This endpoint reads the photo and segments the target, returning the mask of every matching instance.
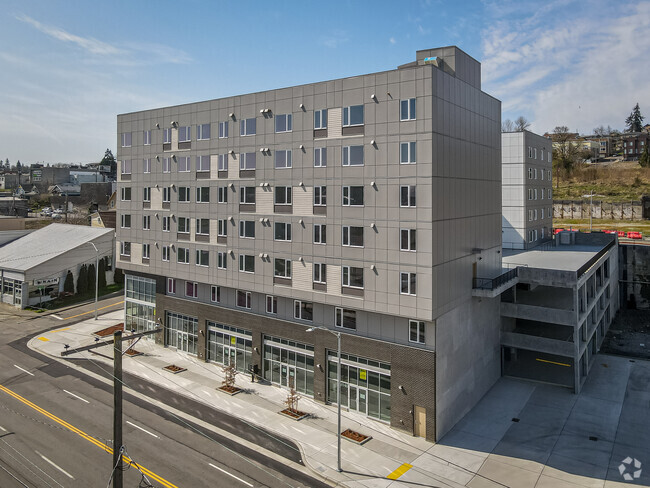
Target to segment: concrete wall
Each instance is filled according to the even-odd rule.
[[[642,202],[618,202],[614,203],[598,201],[593,201],[592,219],[638,220],[643,219],[643,211]],[[591,207],[589,199],[584,200],[568,201],[556,201],[553,205],[553,214],[554,218],[588,219]]]

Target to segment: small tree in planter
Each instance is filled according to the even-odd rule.
[[[289,390],[287,395],[287,399],[283,403],[288,407],[281,412],[281,413],[297,420],[299,420],[307,415],[307,414],[298,410],[298,402],[301,398],[301,395],[295,390],[294,385],[294,378],[290,376],[289,381]]]
[[[229,362],[231,363],[222,366],[222,370],[224,374],[224,379],[221,387],[218,389],[232,395],[234,395],[242,390],[235,385],[235,378],[238,373],[235,366],[233,362]]]

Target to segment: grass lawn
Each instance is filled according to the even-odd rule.
[[[645,235],[650,235],[650,221],[626,220],[598,219],[592,219],[592,227],[594,231],[604,230],[637,231],[641,232]],[[553,227],[567,229],[570,227],[574,229],[589,230],[589,219],[565,219],[553,218]]]

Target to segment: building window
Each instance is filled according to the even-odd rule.
[[[162,231],[165,232],[170,232],[170,217],[168,216],[163,216],[162,221]]]
[[[248,255],[240,254],[239,259],[239,271],[244,272],[251,273],[255,273],[255,259],[254,255]]]
[[[162,246],[162,261],[167,262],[171,261],[170,260],[170,247],[168,246]]]
[[[363,227],[355,226],[342,226],[342,246],[363,247],[364,245],[364,231]]]
[[[256,198],[255,187],[240,187],[240,204],[255,204]]]
[[[416,273],[406,272],[400,272],[400,293],[410,295],[416,296]]]
[[[163,159],[162,170],[163,173],[170,173],[171,171],[171,158],[167,157],[164,157]]]
[[[537,168],[534,168],[534,178],[536,181],[537,177]]]
[[[226,154],[222,154],[218,155],[218,171],[222,172],[224,171],[228,171],[228,155]]]
[[[240,121],[240,136],[248,136],[256,134],[256,118],[250,118],[248,119],[244,119]]]
[[[342,186],[342,206],[364,206],[364,186]]]
[[[404,142],[400,144],[400,164],[412,164],[416,163],[416,142]]]
[[[314,236],[313,243],[316,244],[326,244],[326,224],[314,224]]]
[[[360,166],[364,165],[364,147],[361,145],[354,146],[342,146],[342,166]]]
[[[186,142],[190,142],[191,140],[191,127],[188,126],[178,127],[178,141],[179,143]]]
[[[236,295],[236,303],[238,307],[242,308],[251,309],[252,300],[252,296],[251,292],[241,291],[243,290],[237,290]]]
[[[552,197],[552,190],[553,189],[549,188],[547,190],[547,198],[550,200]]]
[[[269,314],[277,314],[278,308],[278,304],[277,297],[275,296],[267,295],[266,298],[266,312]]]
[[[176,294],[176,279],[172,278],[168,278],[167,281],[167,294]]]
[[[217,255],[217,268],[220,269],[227,269],[227,256],[226,252],[218,252]]]
[[[210,188],[208,187],[197,187],[196,190],[196,202],[199,203],[209,203],[210,201]]]
[[[217,220],[218,226],[218,237],[226,237],[227,235],[227,222],[229,222],[225,219],[219,219]]]
[[[532,147],[529,146],[528,149],[528,157],[532,159]]]
[[[314,189],[314,206],[326,206],[326,186],[315,186]]]
[[[294,318],[303,320],[308,321],[313,321],[313,304],[310,302],[306,302],[299,300],[294,300]]]
[[[122,214],[121,217],[121,228],[131,228],[131,215],[129,214]]]
[[[151,187],[143,187],[143,202],[151,202]]]
[[[144,131],[143,132],[143,145],[151,145],[151,130],[146,130]]]
[[[120,255],[123,256],[130,256],[131,254],[131,242],[121,242],[120,245]]]
[[[210,220],[206,218],[197,218],[196,221],[196,234],[199,235],[209,235],[210,233]]]
[[[171,142],[172,136],[172,129],[170,128],[164,128],[163,131],[163,144],[170,144]]]
[[[534,148],[534,159],[537,159],[537,148]]]
[[[326,284],[327,280],[326,273],[326,268],[327,270],[326,264],[322,263],[313,263],[313,282],[315,283]]]
[[[400,207],[416,207],[416,185],[404,185],[400,187]]]
[[[211,302],[216,303],[220,303],[221,301],[221,291],[220,286],[216,286],[212,285],[211,288]]]
[[[187,234],[190,232],[190,218],[186,217],[178,217],[177,228],[178,233],[182,233]]]
[[[149,215],[144,215],[143,218],[143,227],[142,225],[143,230],[150,230],[151,226],[151,216]]]
[[[327,167],[327,147],[322,147],[320,148],[314,148],[314,167]]]
[[[190,202],[190,189],[191,188],[182,186],[178,188],[178,201],[181,202]]]
[[[533,220],[533,211],[534,210],[530,209],[528,211],[528,220],[531,221]]]
[[[292,114],[283,114],[281,115],[275,115],[275,133],[286,132],[292,132]]]
[[[124,175],[128,175],[132,174],[132,164],[131,160],[124,160],[122,161],[121,170],[121,174]]]
[[[409,320],[409,342],[424,344],[425,342],[425,325],[423,321]]]
[[[239,225],[239,238],[255,238],[255,221],[248,221],[240,220]]]
[[[292,278],[291,267],[291,260],[280,258],[275,258],[274,263],[274,276],[281,278],[290,279]]]
[[[275,153],[275,168],[279,169],[292,168],[292,150],[276,150]]]
[[[209,140],[210,138],[210,124],[199,124],[201,125],[197,125],[197,140]]]
[[[188,297],[193,298],[197,298],[198,296],[198,283],[194,282],[186,282],[185,285],[185,296]]]
[[[196,253],[196,265],[199,266],[208,267],[209,265],[209,251],[207,250],[198,250],[197,248]]]
[[[533,170],[532,168],[528,168],[528,179],[533,179]]]
[[[533,198],[533,189],[529,188],[528,191],[528,200],[532,200]]]
[[[228,187],[224,186],[222,187],[218,187],[218,203],[227,203],[228,201]]]
[[[202,156],[197,156],[196,159],[196,171],[199,172],[209,172],[210,170],[210,156],[208,155],[204,155]]]
[[[122,187],[121,190],[121,201],[131,201],[131,197],[132,193],[131,187]]]
[[[240,170],[256,170],[256,152],[251,152],[249,153],[244,153],[240,154]]]
[[[142,245],[142,258],[145,259],[150,259],[150,244],[147,243]]]
[[[224,121],[226,122],[219,122],[218,137],[221,138],[228,138],[228,121]]]
[[[536,187],[534,190],[534,199],[537,200],[538,198],[538,190]]]
[[[131,132],[121,133],[121,147],[131,147],[132,143],[132,134]]]
[[[357,105],[353,106],[343,107],[343,127],[363,125],[364,123],[364,105]]]
[[[342,285],[346,287],[358,288],[363,289],[364,287],[363,272],[363,268],[357,267],[346,266],[342,266]]]
[[[151,173],[151,159],[147,158],[143,159],[143,174],[144,172],[146,174]]]
[[[184,157],[178,157],[178,171],[181,172],[190,172],[191,160],[191,159],[188,155],[187,157],[183,156]]]
[[[416,251],[416,229],[400,229],[400,250],[405,251]]]
[[[416,119],[416,98],[409,98],[411,99],[401,100],[400,103],[400,121],[412,120]]]
[[[292,187],[288,186],[275,186],[275,205],[292,205]]]
[[[292,223],[276,222],[274,224],[274,240],[279,241],[292,241]]]
[[[177,262],[181,264],[189,264],[190,260],[189,255],[190,257],[190,250],[187,248],[178,247],[180,248],[177,248]]]
[[[335,326],[338,327],[354,330],[356,330],[356,310],[347,309],[336,307],[335,310]]]
[[[327,109],[322,109],[320,110],[314,110],[314,129],[327,129]]]

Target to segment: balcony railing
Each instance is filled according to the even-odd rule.
[[[473,278],[473,288],[478,289],[489,290],[493,290],[503,285],[517,277],[517,272],[518,268],[514,268],[496,277],[492,278],[478,278],[480,277]]]

